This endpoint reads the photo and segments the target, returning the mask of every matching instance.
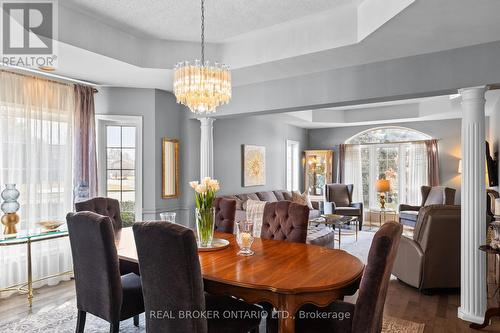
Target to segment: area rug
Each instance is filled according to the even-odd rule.
[[[423,333],[426,325],[422,323],[418,323],[389,316],[384,316],[383,324],[382,328],[382,332],[387,333]]]
[[[36,313],[29,315],[21,320],[4,324],[0,324],[0,332],[5,333],[17,333],[21,332],[26,333],[64,333],[75,332],[77,315],[75,299],[64,303],[60,306],[43,309]],[[423,333],[424,329],[424,324],[417,323],[387,316],[384,320],[382,332],[387,333]],[[109,331],[109,324],[105,321],[91,315],[87,315],[85,331],[95,333]],[[120,333],[145,333],[144,313],[140,317],[140,322],[139,327],[135,327],[131,319],[124,321],[120,323]],[[261,327],[261,331],[265,333],[265,321],[262,321]]]

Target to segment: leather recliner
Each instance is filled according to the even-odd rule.
[[[459,205],[433,205],[421,208],[412,239],[403,235],[400,242],[392,274],[405,283],[421,290],[443,288],[460,288],[460,271],[461,209]]]

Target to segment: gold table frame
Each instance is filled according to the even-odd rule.
[[[333,248],[335,248],[335,241],[339,242],[338,243],[338,248],[341,249],[342,231],[342,226],[346,225],[350,225],[352,223],[355,227],[355,231],[350,231],[344,230],[344,236],[350,236],[355,235],[355,241],[358,242],[359,219],[355,216],[346,216],[334,214],[324,214],[319,217],[308,221],[311,223],[315,223],[316,225],[323,224],[332,228],[335,235],[338,233],[338,238],[335,238],[333,244]]]
[[[373,214],[378,214],[378,220],[379,228],[384,224],[387,222],[387,215],[393,215],[395,220],[397,219],[398,214],[396,210],[391,208],[386,208],[370,207],[368,211],[369,215],[370,227],[370,229],[373,229],[373,225],[372,222],[376,222],[378,221],[373,221],[372,218]],[[382,222],[382,218],[383,216],[383,220]]]
[[[32,234],[26,234],[18,233],[18,236],[10,238],[5,237],[0,240],[0,247],[26,244],[27,262],[27,271],[28,281],[23,283],[17,284],[0,289],[0,292],[12,291],[16,291],[20,293],[24,293],[28,295],[28,299],[29,307],[32,308],[33,298],[33,284],[40,281],[64,275],[73,274],[72,270],[59,273],[33,280],[32,271],[32,254],[31,247],[32,243],[48,240],[51,240],[70,236],[66,230],[57,230],[53,231],[48,231],[44,232],[40,231]]]

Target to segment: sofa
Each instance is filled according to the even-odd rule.
[[[392,273],[401,281],[409,285],[424,291],[441,288],[460,288],[461,214],[461,207],[457,205],[432,205],[421,208],[412,238],[403,236],[401,239]]]
[[[399,205],[399,217],[400,223],[411,227],[415,227],[417,222],[420,209],[423,207],[434,205],[454,205],[456,189],[440,186],[436,186],[432,187],[428,186],[421,186],[422,201],[420,206],[415,206],[404,204]]]
[[[255,192],[240,194],[230,195],[226,195],[220,196],[224,198],[236,200],[236,206],[235,223],[246,219],[246,201],[251,200],[271,202],[286,201],[292,201],[292,195],[291,191],[281,190]],[[312,202],[313,208],[309,212],[309,220],[320,216],[319,202]]]
[[[362,230],[363,220],[363,202],[352,202],[353,186],[352,184],[340,184],[337,183],[333,184],[325,184],[325,191],[326,199],[324,204],[325,214],[335,214],[347,216],[354,216],[358,218],[359,230]]]

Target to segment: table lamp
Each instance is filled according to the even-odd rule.
[[[380,207],[381,209],[385,209],[385,193],[390,191],[390,181],[385,179],[378,179],[376,183],[376,189],[380,194]]]

